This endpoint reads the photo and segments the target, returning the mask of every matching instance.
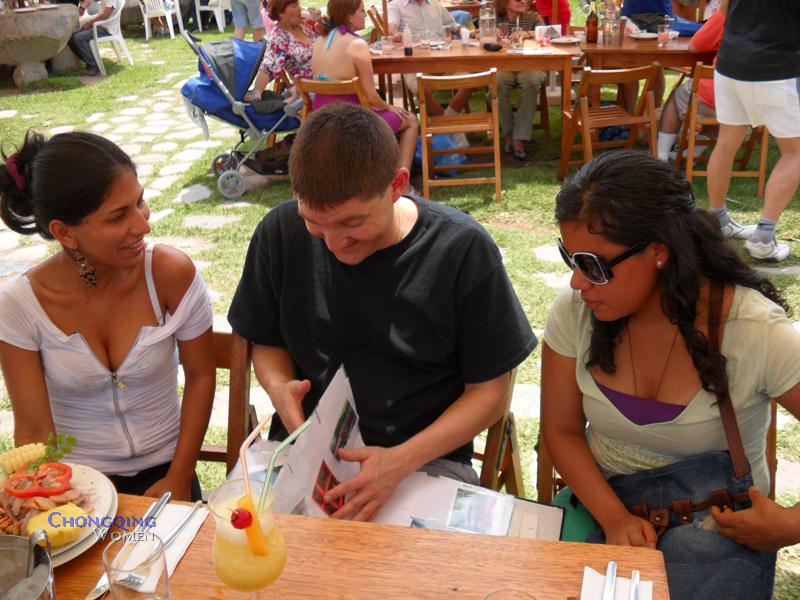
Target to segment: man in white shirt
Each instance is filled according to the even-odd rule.
[[[451,13],[442,6],[438,0],[391,0],[388,5],[389,33],[398,41],[402,41],[402,34],[407,24],[413,33],[417,34],[421,31],[438,32],[443,30],[447,38],[453,33],[459,31],[460,27]],[[461,112],[469,100],[472,90],[464,89],[455,93],[450,102],[446,112],[430,95],[426,98],[430,115],[453,114]],[[417,97],[418,93],[416,74],[403,74],[403,78],[408,89]]]
[[[115,7],[120,0],[102,0],[99,10],[93,15],[88,18],[81,18],[80,24],[80,28],[77,32],[73,33],[68,43],[71,50],[87,65],[81,75],[88,76],[95,76],[99,74],[99,69],[91,49],[90,43],[93,38],[93,24],[98,21],[102,21],[108,19],[112,14]],[[86,14],[85,12],[88,7],[89,2],[85,0],[80,3],[79,10],[82,16]],[[98,26],[98,34],[105,35],[109,32]]]

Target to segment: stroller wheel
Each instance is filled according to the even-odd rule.
[[[212,159],[212,169],[215,175],[220,176],[226,171],[236,169],[236,159],[227,153],[221,153]]]
[[[218,179],[217,186],[219,191],[225,198],[234,199],[243,195],[246,189],[246,184],[245,177],[239,171],[233,170],[228,170],[221,174]]]

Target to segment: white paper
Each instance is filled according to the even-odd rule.
[[[336,453],[337,448],[358,448],[364,446],[358,425],[358,417],[351,387],[343,366],[337,371],[321,398],[311,416],[311,425],[297,440],[289,451],[285,464],[275,482],[274,488],[276,495],[275,508],[277,512],[300,514],[312,516],[327,516],[334,511],[334,505],[321,502],[322,493],[331,487],[329,473],[340,483],[358,474],[360,470],[360,463],[341,460]]]
[[[600,573],[585,565],[580,600],[602,600],[603,590],[605,582],[605,575]],[[628,600],[629,596],[630,578],[623,577],[618,574],[616,580],[614,600]],[[652,600],[653,592],[653,581],[648,581],[640,580],[638,600]]]

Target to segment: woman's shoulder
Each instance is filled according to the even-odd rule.
[[[153,247],[152,272],[156,289],[165,300],[170,313],[179,305],[180,301],[195,279],[196,273],[196,268],[193,262],[185,253],[169,245],[158,244]]]

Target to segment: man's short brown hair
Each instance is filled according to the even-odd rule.
[[[305,119],[293,144],[289,161],[289,170],[292,188],[296,197],[314,209],[330,208],[354,197],[370,200],[383,194],[393,180],[400,161],[398,144],[391,129],[384,120],[372,111],[358,105],[346,103],[334,103],[316,110]]]

